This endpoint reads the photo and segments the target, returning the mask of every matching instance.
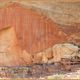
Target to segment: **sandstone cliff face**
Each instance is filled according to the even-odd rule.
[[[53,63],[60,62],[62,58],[69,59],[70,59],[76,55],[79,55],[78,50],[79,52],[79,50],[78,46],[76,46],[72,44],[66,43],[62,43],[64,44],[57,44],[50,48],[43,50],[45,51],[40,52],[35,55],[34,54],[33,63],[46,63],[48,64]]]
[[[20,5],[21,4],[14,3],[9,6],[4,8],[2,8],[0,10],[0,29],[3,29],[3,27],[10,26],[11,26],[15,27],[16,33],[21,47],[26,50],[30,53],[35,53],[45,49],[46,48],[50,47],[57,43],[60,43],[66,40],[66,34],[60,30],[56,24],[50,19],[42,15],[37,12],[30,9],[25,8]]]
[[[13,28],[7,27],[9,28],[6,28],[0,31],[0,66],[16,66],[24,64],[23,65],[25,64],[23,62],[20,58],[22,51],[19,46],[16,36],[15,32]]]
[[[21,1],[17,0],[14,2],[17,2],[24,5],[24,6],[32,9],[35,10],[39,11],[44,14],[48,16],[49,17],[58,24],[65,25],[71,25],[73,23],[80,23],[80,13],[79,15],[80,11],[80,7],[79,9],[80,5],[80,1],[78,0],[64,0],[66,1],[62,0],[37,0],[39,1],[31,0],[26,0],[28,1],[24,0],[19,0]]]
[[[18,42],[18,39],[14,28],[12,27],[6,27],[8,28],[3,28],[0,32],[0,66],[24,66],[33,64],[38,63],[38,64],[42,63],[40,64],[47,63],[51,63],[58,62],[62,59],[60,58],[70,58],[71,56],[75,56],[78,52],[79,48],[78,47],[71,44],[66,43],[62,44],[57,44],[50,48],[45,49],[42,51],[38,53],[34,54],[27,53],[26,50],[22,50]]]
[[[62,31],[67,34],[68,38],[68,42],[71,42],[77,45],[80,45],[80,23],[73,23],[73,24],[66,26],[68,25],[64,25],[64,27],[61,27]]]
[[[19,53],[22,57],[22,59],[24,59],[24,62],[19,58],[17,54],[18,53],[15,47],[13,51],[10,47],[10,49],[13,53],[12,52],[11,56],[15,53],[15,58],[19,59],[21,61],[16,63],[15,63],[10,60],[8,61],[10,62],[6,62],[5,61],[1,62],[2,63],[5,62],[5,64],[11,63],[10,65],[14,64],[16,65],[20,65],[25,63],[28,64],[32,63],[33,60],[33,63],[47,63],[48,61],[48,59],[52,59],[51,61],[49,60],[49,64],[57,59],[59,61],[62,55],[59,54],[59,52],[57,52],[58,49],[63,53],[62,51],[64,51],[63,48],[59,47],[57,49],[55,48],[53,52],[54,52],[55,59],[53,58],[52,51],[53,50],[47,48],[51,47],[56,44],[61,43],[68,41],[80,44],[79,32],[80,29],[78,24],[74,26],[73,21],[74,23],[78,23],[80,22],[79,15],[80,10],[77,5],[78,3],[75,4],[71,3],[64,3],[65,2],[58,3],[54,1],[46,0],[48,1],[29,1],[21,0],[20,2],[17,0],[15,0],[19,2],[17,3],[11,3],[11,4],[4,7],[0,9],[0,30],[3,30],[5,27],[10,26],[14,27],[15,35],[16,33],[19,43],[20,46],[17,46],[23,48],[21,49],[17,49],[22,52],[21,54]],[[6,51],[7,48],[1,47],[2,49],[0,50]],[[4,38],[3,41],[3,45],[5,41],[5,39]],[[13,43],[8,43],[10,44],[14,44],[15,42]],[[30,54],[29,53],[30,53],[34,55],[28,55]],[[31,58],[34,56],[34,59]],[[14,42],[16,39],[15,37]],[[28,58],[26,57],[27,55],[28,57]],[[46,48],[47,50],[45,51]],[[32,53],[37,53],[35,54]],[[14,60],[17,61],[16,59]],[[4,2],[3,0],[2,2]],[[75,11],[76,9],[76,13]],[[55,51],[56,49],[56,53]],[[30,52],[28,53],[26,52]],[[21,4],[18,4],[19,3]],[[77,26],[79,27],[76,27]],[[2,41],[2,38],[1,39]],[[23,50],[25,51],[22,51]]]
[[[9,3],[14,2],[20,3],[21,4],[26,7],[31,9],[36,10],[46,15],[56,22],[57,24],[68,25],[69,25],[73,23],[80,23],[80,13],[79,15],[80,11],[80,7],[79,9],[80,5],[80,1],[78,0],[64,0],[66,1],[62,0],[0,0],[0,7],[4,7],[6,5],[4,4],[9,5]]]
[[[6,28],[2,29],[4,30],[0,30],[0,66],[24,66],[32,64],[32,55],[31,55],[24,50],[22,50],[18,42],[17,35],[16,37],[15,29],[12,27],[8,27]]]

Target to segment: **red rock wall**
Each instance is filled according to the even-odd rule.
[[[18,44],[17,37],[15,35],[15,31],[13,27],[7,27],[9,28],[4,28],[4,29],[0,31],[0,66],[16,66],[23,65],[23,67],[26,63],[20,58],[23,57],[22,51],[19,45]],[[26,52],[26,54],[27,54],[27,53]]]
[[[67,36],[68,41],[78,45],[80,45],[80,23],[74,23],[70,25],[63,25],[65,26],[60,28],[62,28],[62,32],[63,31],[67,34],[68,38]]]
[[[60,43],[66,40],[66,36],[56,25],[52,20],[48,19],[42,15],[37,12],[34,11],[26,8],[23,8],[21,5],[17,4],[11,4],[10,6],[3,8],[0,9],[0,29],[4,29],[2,28],[5,27],[10,26],[15,27],[16,33],[19,40],[19,42],[22,48],[27,50],[28,52],[33,53],[38,52],[44,49],[52,46],[57,43]]]

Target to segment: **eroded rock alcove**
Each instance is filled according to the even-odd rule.
[[[15,46],[14,50],[13,50],[10,48],[10,52],[11,51],[13,52],[9,55],[13,55],[13,53],[16,58],[17,56],[19,58],[18,62],[19,60],[23,61],[20,59],[22,55],[22,59],[25,61],[25,65],[26,64],[31,62],[30,59],[31,59],[30,55],[32,54],[33,55],[34,53],[34,57],[39,52],[44,50],[48,48],[53,46],[54,44],[58,43],[62,43],[67,40],[66,34],[59,28],[55,22],[43,15],[38,12],[35,11],[24,7],[21,5],[17,3],[12,3],[14,4],[11,4],[5,7],[0,9],[0,31],[1,29],[4,33],[2,34],[12,34],[10,33],[5,33],[7,32],[3,29],[6,28],[9,26],[13,28],[14,29],[10,31],[14,31],[14,34],[9,36],[1,37],[1,39],[3,38],[7,38],[11,37],[10,40],[14,38],[13,42],[15,43],[15,38],[16,39],[18,40],[16,42],[19,44]],[[20,62],[15,64],[14,62],[9,62],[16,65],[19,65],[24,64],[23,62]],[[16,48],[19,47],[21,47],[17,49],[20,51],[22,52],[16,52]],[[4,39],[3,43],[5,43],[6,41],[6,39]],[[7,43],[14,45],[13,44],[8,41]],[[4,64],[5,60],[3,63],[4,65],[8,65],[8,63],[6,64]],[[18,54],[20,55],[19,57],[16,55]],[[4,49],[5,52],[7,48],[6,46],[6,49]],[[13,37],[16,36],[16,38]],[[29,55],[27,53],[28,51]],[[10,47],[11,47],[12,46],[8,46]],[[9,44],[5,44],[7,45]],[[4,44],[3,46],[5,46]],[[10,59],[10,56],[9,57]],[[35,64],[35,61],[34,62]]]
[[[0,77],[3,76],[7,75],[7,77],[23,77],[23,73],[25,78],[30,76],[30,79],[33,75],[35,78],[34,80],[36,80],[36,76],[40,77],[44,75],[48,76],[47,74],[51,75],[51,74],[55,76],[55,72],[61,72],[60,76],[61,78],[62,73],[67,77],[68,77],[67,74],[65,75],[63,70],[68,71],[70,71],[72,76],[76,74],[72,72],[72,71],[76,69],[80,66],[79,63],[80,65],[80,31],[80,23],[79,25],[80,19],[80,15],[79,14],[80,10],[79,6],[80,6],[78,2],[80,2],[79,0],[56,0],[36,0],[38,1],[32,0],[0,0],[0,66],[4,66],[2,67],[0,69],[0,73],[1,71]],[[80,76],[80,72],[78,69],[78,73]],[[15,74],[16,69],[17,70],[16,75]],[[8,72],[6,75],[5,71]],[[3,67],[5,66],[9,66],[7,67]],[[20,72],[17,71],[19,70]]]
[[[35,53],[45,49],[52,46],[57,43],[60,43],[66,40],[66,34],[60,30],[56,24],[50,19],[45,16],[44,16],[33,10],[29,9],[26,8],[17,3],[14,3],[4,8],[1,8],[0,11],[0,29],[4,29],[2,28],[5,27],[10,26],[15,28],[16,32],[20,45],[22,48],[27,50],[27,52],[31,53]]]

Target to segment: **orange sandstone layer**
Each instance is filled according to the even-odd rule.
[[[1,44],[0,42],[1,54],[0,58],[1,56],[0,66],[18,66],[36,63],[47,63],[48,61],[48,59],[53,59],[48,63],[54,62],[56,59],[54,61],[53,57],[55,57],[55,58],[60,55],[59,60],[61,57],[60,53],[59,55],[56,55],[56,51],[53,56],[52,50],[47,50],[56,44],[65,42],[69,40],[72,41],[74,40],[71,38],[76,37],[72,35],[77,35],[77,32],[76,27],[72,28],[67,27],[63,29],[61,29],[50,19],[45,16],[44,16],[38,12],[35,11],[24,7],[22,5],[15,3],[12,4],[4,8],[1,8],[0,11],[0,27],[1,33],[0,38]],[[12,28],[7,29],[7,26],[12,26]],[[3,29],[6,28],[6,30]],[[34,53],[36,54],[32,55]],[[75,32],[76,34],[73,33]],[[44,50],[47,49],[46,51]],[[68,35],[68,39],[67,38]],[[19,41],[19,45],[18,43]],[[8,51],[6,50],[8,49]],[[55,50],[56,50],[55,48],[54,52]],[[28,53],[32,53],[30,54]],[[7,54],[6,52],[7,51]]]
[[[20,59],[22,52],[22,51],[19,46],[15,33],[14,29],[9,27],[7,28],[6,28],[0,31],[0,66],[18,66],[23,64],[24,65],[23,61]]]
[[[37,12],[33,10],[22,7],[20,4],[14,3],[4,8],[1,8],[0,11],[0,29],[3,29],[3,27],[10,26],[14,26],[15,28],[15,29],[18,39],[19,42],[21,47],[30,53],[36,53],[52,46],[57,43],[61,43],[65,41],[66,41],[66,34],[60,30],[56,24],[50,19],[47,18],[41,14],[40,14]]]

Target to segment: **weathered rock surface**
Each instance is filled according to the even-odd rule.
[[[58,54],[60,53],[56,51],[56,54],[55,52],[51,47],[50,49],[48,48],[53,46],[53,45],[67,41],[78,43],[80,42],[79,38],[77,37],[75,37],[79,35],[79,27],[80,26],[76,27],[78,24],[76,25],[72,23],[74,22],[76,23],[80,21],[79,18],[79,9],[77,5],[78,4],[69,3],[69,5],[68,7],[68,3],[58,3],[51,1],[53,2],[47,3],[50,1],[46,1],[46,3],[45,5],[45,1],[33,1],[29,2],[21,1],[20,4],[14,3],[12,3],[6,7],[1,8],[0,11],[0,30],[7,26],[15,26],[15,28],[16,34],[18,38],[19,44],[24,51],[22,55],[23,57],[24,55],[24,60],[26,63],[27,64],[31,64],[32,62],[32,58],[34,56],[33,63],[47,63],[49,60],[49,63],[54,61],[56,58],[56,60],[60,59],[63,54]],[[35,54],[32,56],[31,54],[29,55],[26,51],[30,52],[29,53],[36,53],[36,56]],[[55,24],[55,21],[58,24],[63,28],[61,30],[58,26],[58,25]],[[58,49],[62,49],[60,46]],[[72,24],[70,25],[68,27],[68,24]],[[67,34],[68,36],[68,41],[67,38]],[[53,52],[54,52],[54,56],[53,57]],[[55,55],[55,59],[53,58]],[[26,6],[23,6],[24,4]],[[52,19],[52,20],[50,19],[51,17]],[[2,51],[4,49],[3,47]],[[56,47],[55,50],[57,50]],[[28,57],[28,58],[26,57],[27,55]],[[60,16],[63,15],[65,16]],[[40,4],[38,3],[40,2]],[[22,3],[23,5],[21,5]],[[76,13],[75,11],[76,9]],[[44,16],[45,14],[46,16]],[[48,19],[47,17],[48,15]],[[46,48],[46,52],[45,50]],[[46,14],[47,12],[47,15]]]
[[[80,33],[76,33],[71,35],[70,35],[68,39],[68,41],[77,45],[80,47]]]
[[[17,44],[17,40],[15,32],[13,28],[7,27],[9,28],[6,28],[1,31],[0,32],[0,66],[14,66],[23,64],[22,59],[21,61],[20,56],[22,52],[20,48],[18,42]]]
[[[49,47],[53,46],[54,44],[64,42],[66,39],[66,34],[60,30],[56,24],[50,19],[35,11],[30,9],[28,9],[24,7],[19,4],[15,3],[12,4],[4,8],[1,8],[0,11],[0,29],[3,29],[3,27],[10,26],[15,26],[16,33],[21,47],[26,50],[30,53],[36,53]]]
[[[67,25],[71,25],[73,23],[80,23],[80,1],[78,0],[64,0],[66,1],[62,0],[37,0],[39,1],[32,0],[28,1],[24,0],[19,0],[21,1],[16,0],[15,2],[17,2],[24,5],[25,6],[30,8],[34,10],[40,11],[41,12],[49,17],[58,24]]]
[[[0,66],[24,66],[32,64],[32,55],[31,55],[24,50],[22,50],[18,42],[18,40],[16,36],[15,29],[12,27],[7,27],[9,28],[4,28],[4,29],[0,31]]]
[[[60,62],[61,60],[61,58],[65,58],[69,59],[74,56],[80,53],[78,53],[79,49],[78,46],[76,46],[72,44],[66,43],[62,43],[64,44],[57,44],[52,47],[45,50],[41,52],[36,54],[35,56],[34,54],[35,58],[34,56],[34,61],[32,62],[37,63],[49,63]]]
[[[64,0],[66,1],[62,0],[3,0],[5,1],[1,0],[0,1],[0,7],[2,7],[6,5],[4,4],[9,4],[9,2],[16,2],[21,4],[26,7],[30,8],[34,10],[36,10],[40,12],[41,12],[49,17],[58,24],[67,25],[69,25],[73,23],[80,23],[80,1],[78,0]]]
[[[0,31],[0,56],[1,54],[0,59],[0,66],[19,66],[30,65],[36,63],[40,64],[41,62],[41,64],[46,63],[51,63],[58,62],[62,59],[60,58],[65,58],[69,57],[68,58],[72,56],[76,55],[79,49],[78,47],[72,44],[67,43],[61,44],[57,44],[50,48],[48,48],[38,53],[34,54],[32,54],[32,55],[26,52],[25,50],[23,51],[20,47],[18,43],[18,38],[17,40],[15,29],[12,27],[7,27],[9,28],[4,28],[4,29]]]
[[[54,61],[60,61],[62,57],[63,58],[69,58],[77,54],[79,49],[78,46],[72,45],[74,44],[65,43],[63,44],[55,44],[57,45],[53,46],[53,49],[52,47],[53,51]]]

